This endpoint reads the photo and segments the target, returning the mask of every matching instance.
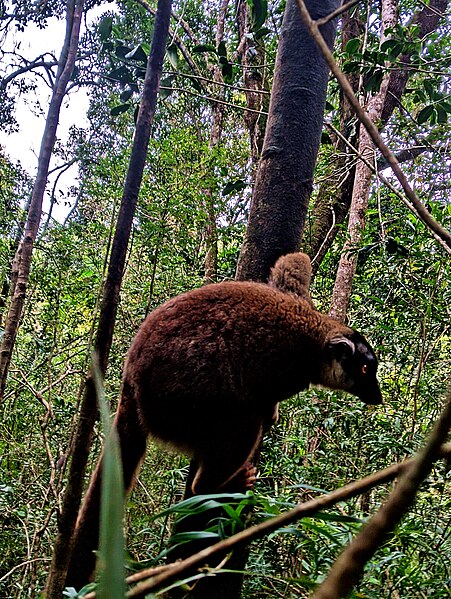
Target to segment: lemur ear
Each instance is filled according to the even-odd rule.
[[[339,362],[346,358],[351,357],[355,352],[355,344],[349,339],[343,336],[332,339],[328,342],[327,346],[327,350],[331,358]]]

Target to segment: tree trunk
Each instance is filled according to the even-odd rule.
[[[211,187],[204,191],[206,199],[206,204],[207,224],[205,229],[207,249],[205,263],[205,279],[206,283],[214,283],[217,279],[217,269],[218,241],[214,193]],[[224,112],[224,104],[212,102],[212,121],[210,133],[209,146],[210,151],[220,144],[222,136]],[[216,34],[215,43],[217,48],[224,38],[224,33],[227,10],[229,4],[229,0],[222,0],[218,18],[218,26]],[[224,83],[220,65],[216,65],[213,74],[213,82]],[[217,94],[219,99],[223,99],[224,95],[224,86],[219,84]]]
[[[355,177],[355,168],[348,170],[346,178],[336,176],[343,172],[341,169],[346,168],[345,164],[347,156],[343,155],[350,152],[347,146],[338,140],[337,151],[331,161],[334,167],[327,181],[320,187],[313,211],[312,220],[312,229],[305,232],[303,242],[304,250],[312,257],[312,275],[315,275],[321,262],[334,240],[341,224],[345,221],[351,203],[353,186]],[[411,55],[406,53],[397,59],[402,68],[391,71],[388,87],[380,120],[382,126],[386,125],[394,110],[399,104],[411,72],[409,66]],[[430,4],[414,15],[411,24],[418,24],[420,28],[419,37],[424,37],[436,28],[449,4],[448,0],[431,0]],[[343,26],[343,47],[350,38],[359,36],[359,30],[352,25],[354,18],[345,13],[342,18]],[[346,123],[353,117],[350,113],[346,119],[346,102],[342,108]],[[350,83],[356,91],[357,87],[353,76],[349,76]],[[358,136],[358,130],[354,138],[348,138],[355,147]],[[342,126],[340,132],[348,139],[347,129]],[[348,156],[353,161],[355,157]]]
[[[249,4],[246,0],[241,0],[238,5],[236,16],[236,20],[239,38],[239,49],[237,53],[237,58],[241,57],[241,63],[243,70],[243,74],[247,111],[244,111],[244,119],[249,135],[252,163],[255,171],[262,151],[266,124],[266,116],[261,113],[268,109],[269,101],[269,94],[267,78],[267,69],[262,67],[266,62],[266,53],[263,38],[256,40],[250,38],[251,28]]]
[[[295,0],[288,0],[283,21],[263,150],[256,177],[248,226],[237,270],[237,279],[244,280],[266,281],[271,267],[279,256],[299,249],[310,195],[312,188],[313,175],[321,134],[328,78],[328,68],[319,50],[301,20]],[[313,19],[319,18],[328,14],[338,6],[338,0],[311,1],[306,4]],[[336,29],[336,21],[330,21],[320,29],[328,45],[332,47]]]
[[[42,204],[48,176],[50,160],[55,140],[61,106],[66,89],[74,68],[78,46],[81,20],[83,12],[84,0],[68,0],[66,12],[66,30],[65,39],[58,64],[58,67],[38,159],[38,170],[34,185],[23,238],[18,248],[13,262],[12,273],[11,299],[5,325],[5,329],[0,349],[0,402],[3,398],[9,368],[27,290],[33,250],[42,214]]]
[[[355,146],[358,138],[359,129],[352,109],[345,95],[340,93],[340,132],[342,136],[335,140],[334,152],[331,158],[329,172],[326,179],[320,186],[311,215],[311,228],[305,229],[302,243],[304,251],[310,256],[312,263],[312,277],[314,277],[324,257],[332,243],[339,229],[339,225],[343,223],[348,213],[352,197],[352,192],[355,174],[355,158],[345,140]],[[363,26],[357,6],[353,15],[346,11],[342,16],[341,46],[343,51],[350,39],[357,38],[362,34]],[[353,89],[356,94],[359,86],[359,74],[351,74],[348,78]]]
[[[373,175],[372,170],[360,159],[357,164],[347,234],[347,240],[344,246],[338,269],[331,302],[330,315],[341,322],[345,321],[352,290],[352,283],[357,263],[357,253],[349,251],[358,247],[361,241],[365,223],[371,184]],[[367,112],[370,119],[375,123],[380,119],[383,109],[388,87],[390,75],[388,71],[383,77],[379,91],[368,101]],[[386,40],[385,29],[395,27],[398,19],[398,5],[397,0],[382,0],[382,27],[381,44]],[[365,128],[361,127],[358,150],[360,155],[371,163],[375,163],[374,144]]]
[[[148,61],[142,97],[128,170],[116,227],[100,313],[95,345],[101,372],[105,374],[111,345],[127,249],[146,157],[148,143],[157,100],[168,32],[171,8],[171,0],[159,0],[153,34],[151,51]],[[79,420],[74,442],[68,483],[59,520],[59,528],[47,585],[47,597],[51,599],[60,599],[65,582],[70,586],[80,587],[87,582],[93,570],[95,557],[92,550],[97,549],[99,513],[92,514],[92,524],[89,538],[72,538],[81,497],[85,470],[92,438],[94,424],[97,418],[96,396],[91,373],[86,382]],[[74,549],[74,554],[68,571],[72,545]]]

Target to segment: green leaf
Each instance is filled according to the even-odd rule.
[[[212,52],[216,54],[216,47],[210,44],[198,44],[200,45],[196,45],[193,49],[193,52],[199,53]]]
[[[434,113],[434,109],[433,105],[429,105],[425,107],[418,113],[417,118],[417,120],[416,118],[418,124],[422,124],[429,120],[433,113]]]
[[[137,45],[132,51],[126,54],[124,58],[138,62],[139,62],[145,65],[147,64],[147,56],[144,50],[141,45]]]
[[[254,30],[253,36],[255,40],[258,40],[269,34],[272,31],[270,29],[266,27],[262,27],[255,31]]]
[[[123,599],[125,595],[125,571],[124,564],[125,550],[123,528],[124,494],[122,466],[121,462],[119,438],[117,432],[111,425],[109,412],[104,395],[102,378],[98,365],[95,360],[93,366],[94,383],[102,422],[105,433],[105,440],[102,467],[99,552],[96,569],[99,579],[96,595],[99,599]]]
[[[111,16],[107,16],[102,19],[101,20],[98,25],[98,31],[100,38],[102,41],[106,41],[110,36],[112,31],[112,27],[113,19]]]
[[[108,78],[119,82],[123,84],[128,84],[134,82],[134,78],[131,72],[123,64],[122,66],[111,71],[107,76]]]
[[[200,93],[204,92],[200,84],[196,78],[191,78],[190,77],[189,82],[194,89]]]
[[[120,97],[121,102],[126,103],[131,98],[133,94],[133,90],[129,89],[125,89],[121,94]]]
[[[447,111],[443,108],[442,104],[436,104],[435,108],[437,115],[437,123],[446,123],[448,119]]]
[[[225,82],[230,84],[233,83],[233,69],[232,64],[228,63],[224,64],[223,64],[221,71]]]
[[[132,48],[121,43],[116,46],[115,53],[115,55],[119,58],[121,58],[125,59],[127,54],[128,54],[133,51],[133,48]]]
[[[267,0],[247,0],[250,8],[251,13],[252,29],[253,32],[258,31],[263,25],[266,19],[267,15]]]
[[[360,47],[360,43],[361,43],[359,38],[354,38],[350,40],[349,40],[346,45],[345,50],[346,53],[351,55],[356,53],[359,49]]]
[[[173,77],[171,76],[161,80],[160,85],[159,95],[163,100],[170,96],[173,92],[173,90],[171,89],[162,89],[162,87],[169,88],[171,88],[172,84]]]
[[[227,57],[227,52],[226,45],[224,41],[221,41],[219,45],[218,44],[217,53],[218,55],[223,57]]]
[[[117,116],[125,112],[131,107],[131,103],[125,103],[112,108],[110,111],[111,116]]]
[[[379,70],[375,70],[366,81],[364,86],[366,91],[368,91],[377,92],[379,89],[382,81],[383,75],[383,71]]]
[[[321,138],[321,144],[328,145],[332,145],[332,140],[328,132],[324,131],[322,131]]]
[[[246,186],[246,182],[240,179],[233,181],[229,181],[224,187],[222,191],[222,195],[227,195],[233,192],[243,190]]]
[[[168,57],[170,63],[173,68],[173,69],[177,70],[179,65],[178,49],[176,45],[177,44],[170,44],[167,48],[166,50]]]
[[[423,83],[424,89],[426,92],[429,98],[433,98],[435,91],[435,87],[432,81],[428,79],[425,79]]]

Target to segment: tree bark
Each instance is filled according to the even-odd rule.
[[[357,164],[347,232],[347,240],[344,246],[338,269],[331,301],[330,315],[341,322],[345,321],[352,290],[352,283],[357,263],[357,253],[350,250],[357,247],[361,241],[365,223],[371,184],[373,175],[372,171],[361,159]],[[380,119],[383,109],[391,74],[387,73],[383,77],[379,91],[368,102],[367,111],[368,117],[375,123]],[[383,0],[382,5],[381,44],[386,40],[385,32],[386,28],[392,28],[396,25],[398,18],[398,0]],[[375,162],[374,145],[366,129],[362,126],[360,134],[358,150],[360,155],[367,159],[370,163]]]
[[[171,0],[159,0],[153,34],[151,51],[148,61],[141,103],[138,116],[128,171],[121,202],[101,307],[98,327],[94,346],[102,375],[106,371],[115,322],[128,244],[144,167],[151,128],[156,106],[169,26],[171,7]],[[90,532],[90,537],[86,539],[72,538],[81,497],[85,471],[97,413],[95,390],[91,372],[86,382],[73,449],[68,482],[61,512],[51,567],[47,583],[47,597],[51,599],[60,599],[65,581],[68,585],[80,587],[87,582],[93,569],[95,557],[92,552],[97,547],[98,535],[98,513],[94,515]],[[72,546],[84,550],[74,552],[67,576]]]
[[[81,21],[83,10],[84,0],[68,0],[66,12],[66,31],[65,38],[59,61],[55,82],[49,107],[38,159],[38,170],[34,185],[23,238],[18,248],[13,262],[12,271],[11,299],[5,325],[5,329],[0,349],[0,402],[5,392],[7,377],[26,294],[31,266],[33,250],[42,214],[42,204],[48,176],[50,160],[55,140],[61,106],[66,89],[74,68],[78,46]]]
[[[333,154],[330,161],[330,168],[326,180],[320,185],[311,216],[311,227],[305,230],[302,243],[304,251],[310,256],[312,264],[312,277],[314,277],[324,257],[331,245],[339,229],[339,225],[344,222],[350,208],[355,172],[355,159],[344,139],[348,140],[352,145],[356,145],[359,132],[359,127],[351,107],[345,95],[341,91],[340,96],[340,132],[343,137],[336,140]],[[356,7],[352,16],[347,10],[342,16],[341,46],[343,51],[350,39],[357,38],[361,35],[364,26],[359,15],[358,7]],[[359,74],[353,72],[348,78],[353,90],[357,93],[359,85]]]
[[[350,171],[345,179],[341,178],[342,183],[335,175],[339,173],[345,159],[341,153],[349,152],[346,145],[344,149],[337,141],[337,151],[331,161],[334,166],[333,171],[327,181],[320,187],[313,211],[312,220],[312,230],[305,233],[303,241],[304,250],[312,257],[312,277],[316,274],[321,262],[334,240],[341,224],[345,221],[351,203],[353,186],[355,177],[355,167]],[[396,107],[398,106],[405,89],[409,77],[412,72],[409,67],[411,55],[407,54],[398,57],[398,62],[404,66],[391,72],[380,121],[382,126],[386,125]],[[420,29],[419,37],[424,37],[436,28],[449,4],[448,0],[431,0],[430,5],[425,7],[413,16],[411,23],[419,25]],[[347,23],[350,18],[345,12],[342,18],[343,28],[347,30]],[[359,32],[351,29],[351,37],[358,37]],[[341,133],[348,139],[347,131],[341,127]],[[349,76],[353,89],[358,89],[353,83],[353,77]],[[358,145],[351,137],[349,141],[354,145]],[[346,115],[345,106],[342,107]]]
[[[266,62],[266,53],[263,38],[256,40],[250,38],[251,28],[249,3],[245,0],[239,0],[236,16],[236,20],[239,38],[239,50],[236,57],[241,59],[246,101],[246,105],[250,110],[244,112],[244,119],[249,135],[252,163],[255,171],[262,151],[266,124],[266,116],[262,113],[268,109],[269,101],[269,94],[267,78],[267,69],[262,67]]]
[[[266,281],[271,267],[279,256],[299,249],[310,195],[312,188],[313,175],[321,134],[329,70],[318,48],[301,21],[295,0],[288,0],[282,27],[263,150],[256,177],[248,226],[237,269],[237,279],[244,280]],[[338,6],[338,0],[330,0],[322,2],[312,0],[306,4],[313,19],[319,18],[328,14]],[[336,21],[330,21],[320,29],[328,45],[332,47],[336,29]]]

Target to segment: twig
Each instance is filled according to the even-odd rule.
[[[292,510],[240,532],[233,536],[203,550],[196,554],[182,561],[166,566],[164,570],[152,568],[144,570],[127,579],[128,583],[153,576],[130,590],[127,597],[138,597],[166,586],[187,572],[204,565],[210,558],[227,553],[239,546],[266,535],[305,517],[311,516],[320,510],[328,508],[339,502],[355,497],[374,487],[391,481],[411,466],[414,460],[410,459],[391,466],[322,496],[298,505]],[[445,457],[451,456],[451,442],[442,446],[436,456]],[[95,598],[95,593],[89,593],[84,599],[91,599]]]
[[[319,30],[317,23],[311,18],[303,0],[296,0],[302,19],[321,51],[326,62],[335,76],[354,111],[366,129],[373,142],[388,162],[406,194],[407,198],[402,197],[403,201],[409,208],[426,226],[437,241],[451,254],[451,234],[434,219],[420,200],[409,184],[395,156],[384,142],[376,127],[359,103],[346,77],[338,66]]]
[[[206,95],[197,93],[197,92],[185,88],[175,87],[169,87],[162,85],[160,87],[161,90],[176,91],[188,94],[192,96],[201,98],[208,101],[223,105],[240,110],[257,114],[267,116],[268,112],[253,109],[235,104]]]
[[[318,27],[324,24],[337,17],[344,12],[361,2],[361,0],[352,0],[344,4],[324,17],[320,18],[315,21]]]
[[[0,583],[7,579],[12,573],[18,569],[31,563],[33,563],[39,561],[50,561],[50,558],[32,558],[34,559],[27,560],[15,565],[15,566],[4,575],[0,578]]]

